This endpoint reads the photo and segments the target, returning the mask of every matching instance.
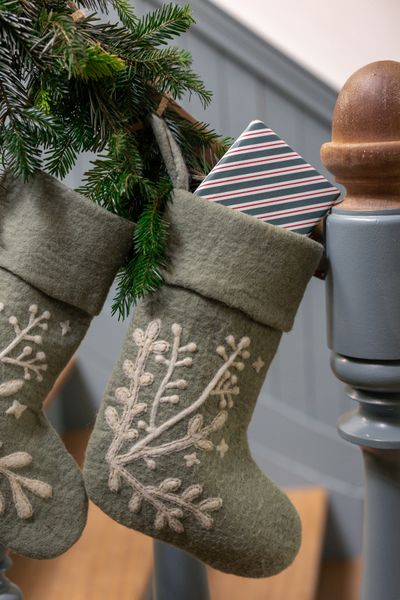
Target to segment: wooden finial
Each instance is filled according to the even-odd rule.
[[[334,109],[332,129],[332,140],[321,147],[321,158],[326,167],[334,174],[336,181],[346,187],[347,195],[340,208],[350,210],[378,210],[392,208],[400,208],[400,62],[386,60],[372,63],[356,71],[347,81],[340,92]]]

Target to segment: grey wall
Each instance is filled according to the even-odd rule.
[[[329,369],[329,352],[326,346],[324,282],[313,278],[299,311],[293,332],[285,336],[261,394],[250,431],[251,444],[256,460],[271,477],[283,485],[322,485],[328,489],[330,496],[329,526],[326,547],[326,554],[339,556],[358,554],[360,547],[362,500],[362,467],[358,450],[341,440],[336,434],[335,425],[338,416],[351,407],[341,387]],[[206,0],[193,0],[192,4],[198,23],[182,40],[182,44],[193,53],[194,67],[214,93],[213,104],[204,112],[198,102],[183,102],[195,116],[209,123],[224,135],[237,136],[252,119],[261,118],[309,161],[324,173],[319,157],[320,144],[330,138],[330,121],[336,93],[298,65],[258,38]],[[65,391],[64,418],[66,425],[90,423],[93,409],[101,399],[104,387],[119,350],[127,325],[110,318],[110,299],[80,348],[78,372]],[[137,11],[143,12],[159,5],[158,0],[136,0]],[[75,186],[88,161],[84,157],[68,181]]]

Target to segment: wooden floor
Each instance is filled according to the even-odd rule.
[[[361,560],[355,559],[356,560],[328,562],[322,565],[318,592],[316,600],[359,600],[360,596],[361,564]]]
[[[209,580],[212,600],[315,600],[320,568],[320,559],[324,534],[327,504],[325,491],[318,488],[306,489],[289,491],[289,496],[299,512],[303,527],[303,539],[301,549],[294,563],[282,573],[271,578],[254,580],[227,575],[209,568]]]
[[[22,588],[26,600],[111,600],[141,600],[150,577],[152,566],[152,543],[150,538],[123,527],[111,520],[94,505],[90,505],[88,523],[84,533],[76,545],[61,557],[48,561],[39,561],[14,556],[14,566],[9,572],[10,578]],[[319,583],[321,546],[324,532],[327,505],[325,491],[318,489],[290,490],[289,495],[299,511],[303,525],[303,543],[299,554],[292,566],[281,574],[268,579],[254,580],[231,576],[209,569],[211,600],[356,600],[360,566],[356,563],[334,564],[323,566],[321,579]],[[88,434],[80,432],[69,436],[67,441],[71,451],[77,458],[82,457]]]

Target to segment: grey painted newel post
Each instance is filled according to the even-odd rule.
[[[328,341],[332,354],[331,363],[335,375],[347,385],[347,395],[358,403],[357,407],[339,419],[339,433],[345,439],[360,446],[365,462],[366,494],[364,532],[364,567],[361,599],[366,600],[400,600],[400,62],[383,61],[368,65],[352,75],[339,94],[333,117],[332,141],[322,146],[321,157],[326,166],[346,188],[347,195],[344,201],[326,220],[326,245],[329,268],[327,283]]]

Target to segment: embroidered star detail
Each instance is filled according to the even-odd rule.
[[[260,355],[255,362],[252,365],[253,369],[257,372],[257,375],[263,367],[264,367],[265,363],[262,359]]]
[[[196,453],[192,453],[192,454],[185,455],[184,458],[187,467],[189,467],[193,466],[197,464],[200,464],[200,460],[198,458]]]
[[[223,437],[221,440],[221,441],[216,447],[217,452],[219,453],[221,458],[224,458],[224,456],[228,450],[229,448],[228,444],[225,441]]]
[[[69,320],[68,320],[64,322],[60,322],[59,324],[61,328],[61,334],[62,336],[66,336],[71,330],[71,328]]]
[[[11,406],[6,410],[6,414],[8,415],[12,415],[18,420],[21,416],[23,412],[27,409],[27,406],[23,404],[16,400],[14,400]]]

